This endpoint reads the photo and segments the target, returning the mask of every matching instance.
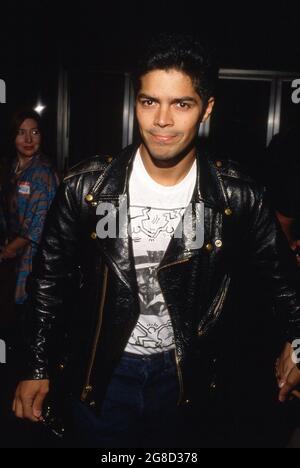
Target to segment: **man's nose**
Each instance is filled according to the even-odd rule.
[[[174,124],[173,119],[171,111],[168,106],[160,106],[155,116],[155,123],[154,121],[155,126],[158,126],[163,128]]]

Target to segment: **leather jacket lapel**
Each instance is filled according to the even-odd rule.
[[[202,248],[206,246],[210,246],[214,230],[219,240],[222,230],[222,214],[228,206],[228,202],[223,192],[223,188],[217,175],[217,171],[209,160],[209,156],[198,149],[197,156],[197,180],[194,195],[189,208],[189,213],[186,211],[187,216],[185,226],[179,225],[182,236],[175,235],[171,240],[160,267],[180,263],[197,255]],[[217,222],[218,226],[214,226]]]
[[[117,158],[110,165],[99,178],[88,195],[91,195],[89,204],[97,223],[96,232],[99,233],[99,223],[104,218],[111,223],[112,232],[105,237],[97,238],[97,244],[107,263],[116,274],[121,281],[134,293],[137,291],[137,287],[134,262],[132,242],[131,238],[128,234],[129,212],[127,208],[129,205],[129,197],[127,188],[134,158],[137,148],[135,147],[130,147]],[[123,216],[120,221],[120,210],[121,204]]]

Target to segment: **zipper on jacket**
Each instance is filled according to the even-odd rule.
[[[189,261],[191,257],[188,257],[188,258],[178,261],[168,264],[158,268],[157,271],[159,271],[168,267],[179,264],[185,263]]]
[[[107,288],[108,276],[108,268],[105,264],[103,279],[103,286],[101,299],[99,311],[99,317],[92,349],[91,358],[89,362],[87,375],[85,383],[81,396],[81,401],[85,401],[88,395],[92,391],[92,387],[90,381],[92,371],[94,363],[100,335],[102,323]]]
[[[183,381],[181,368],[179,362],[176,346],[176,343],[175,346],[175,354],[177,370],[178,377],[179,381],[179,385],[180,389],[179,392],[179,396],[177,404],[177,406],[180,406],[181,403],[183,398],[184,392],[184,390]]]
[[[220,287],[220,291],[222,289],[220,296],[213,308],[209,313],[209,318],[212,317],[216,317],[216,314],[220,308],[220,307],[225,300],[227,295],[228,289],[229,283],[230,285],[230,276],[227,275],[223,280]],[[203,326],[205,325],[205,320],[199,324],[198,329],[198,336],[202,336],[206,333],[207,327]],[[226,287],[226,289],[224,292],[224,287]]]
[[[180,365],[177,351],[176,346],[176,342],[175,345],[175,358],[176,362],[177,372],[179,383],[179,388],[180,386],[179,392],[179,396],[177,404],[178,407],[181,403],[184,395],[184,387],[183,382],[182,371]],[[190,259],[190,257],[183,260],[178,261],[164,266],[157,269],[157,272],[161,270],[170,266],[171,266],[188,262]]]

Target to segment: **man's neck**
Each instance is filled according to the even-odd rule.
[[[161,185],[168,186],[173,186],[179,184],[187,175],[192,167],[196,157],[196,149],[194,148],[183,158],[174,163],[159,163],[159,166],[151,157],[148,152],[144,145],[141,145],[140,150],[141,157],[146,170],[151,177],[154,181]]]

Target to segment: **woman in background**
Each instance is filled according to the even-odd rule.
[[[12,162],[12,168],[4,191],[7,208],[7,222],[8,236],[5,244],[0,253],[0,260],[16,259],[16,275],[15,302],[17,306],[22,306],[27,298],[25,288],[27,278],[32,269],[32,261],[40,241],[46,216],[57,189],[58,181],[56,174],[48,160],[41,152],[42,135],[41,130],[41,117],[35,112],[31,110],[19,112],[15,117],[13,123],[13,140],[15,157]]]

